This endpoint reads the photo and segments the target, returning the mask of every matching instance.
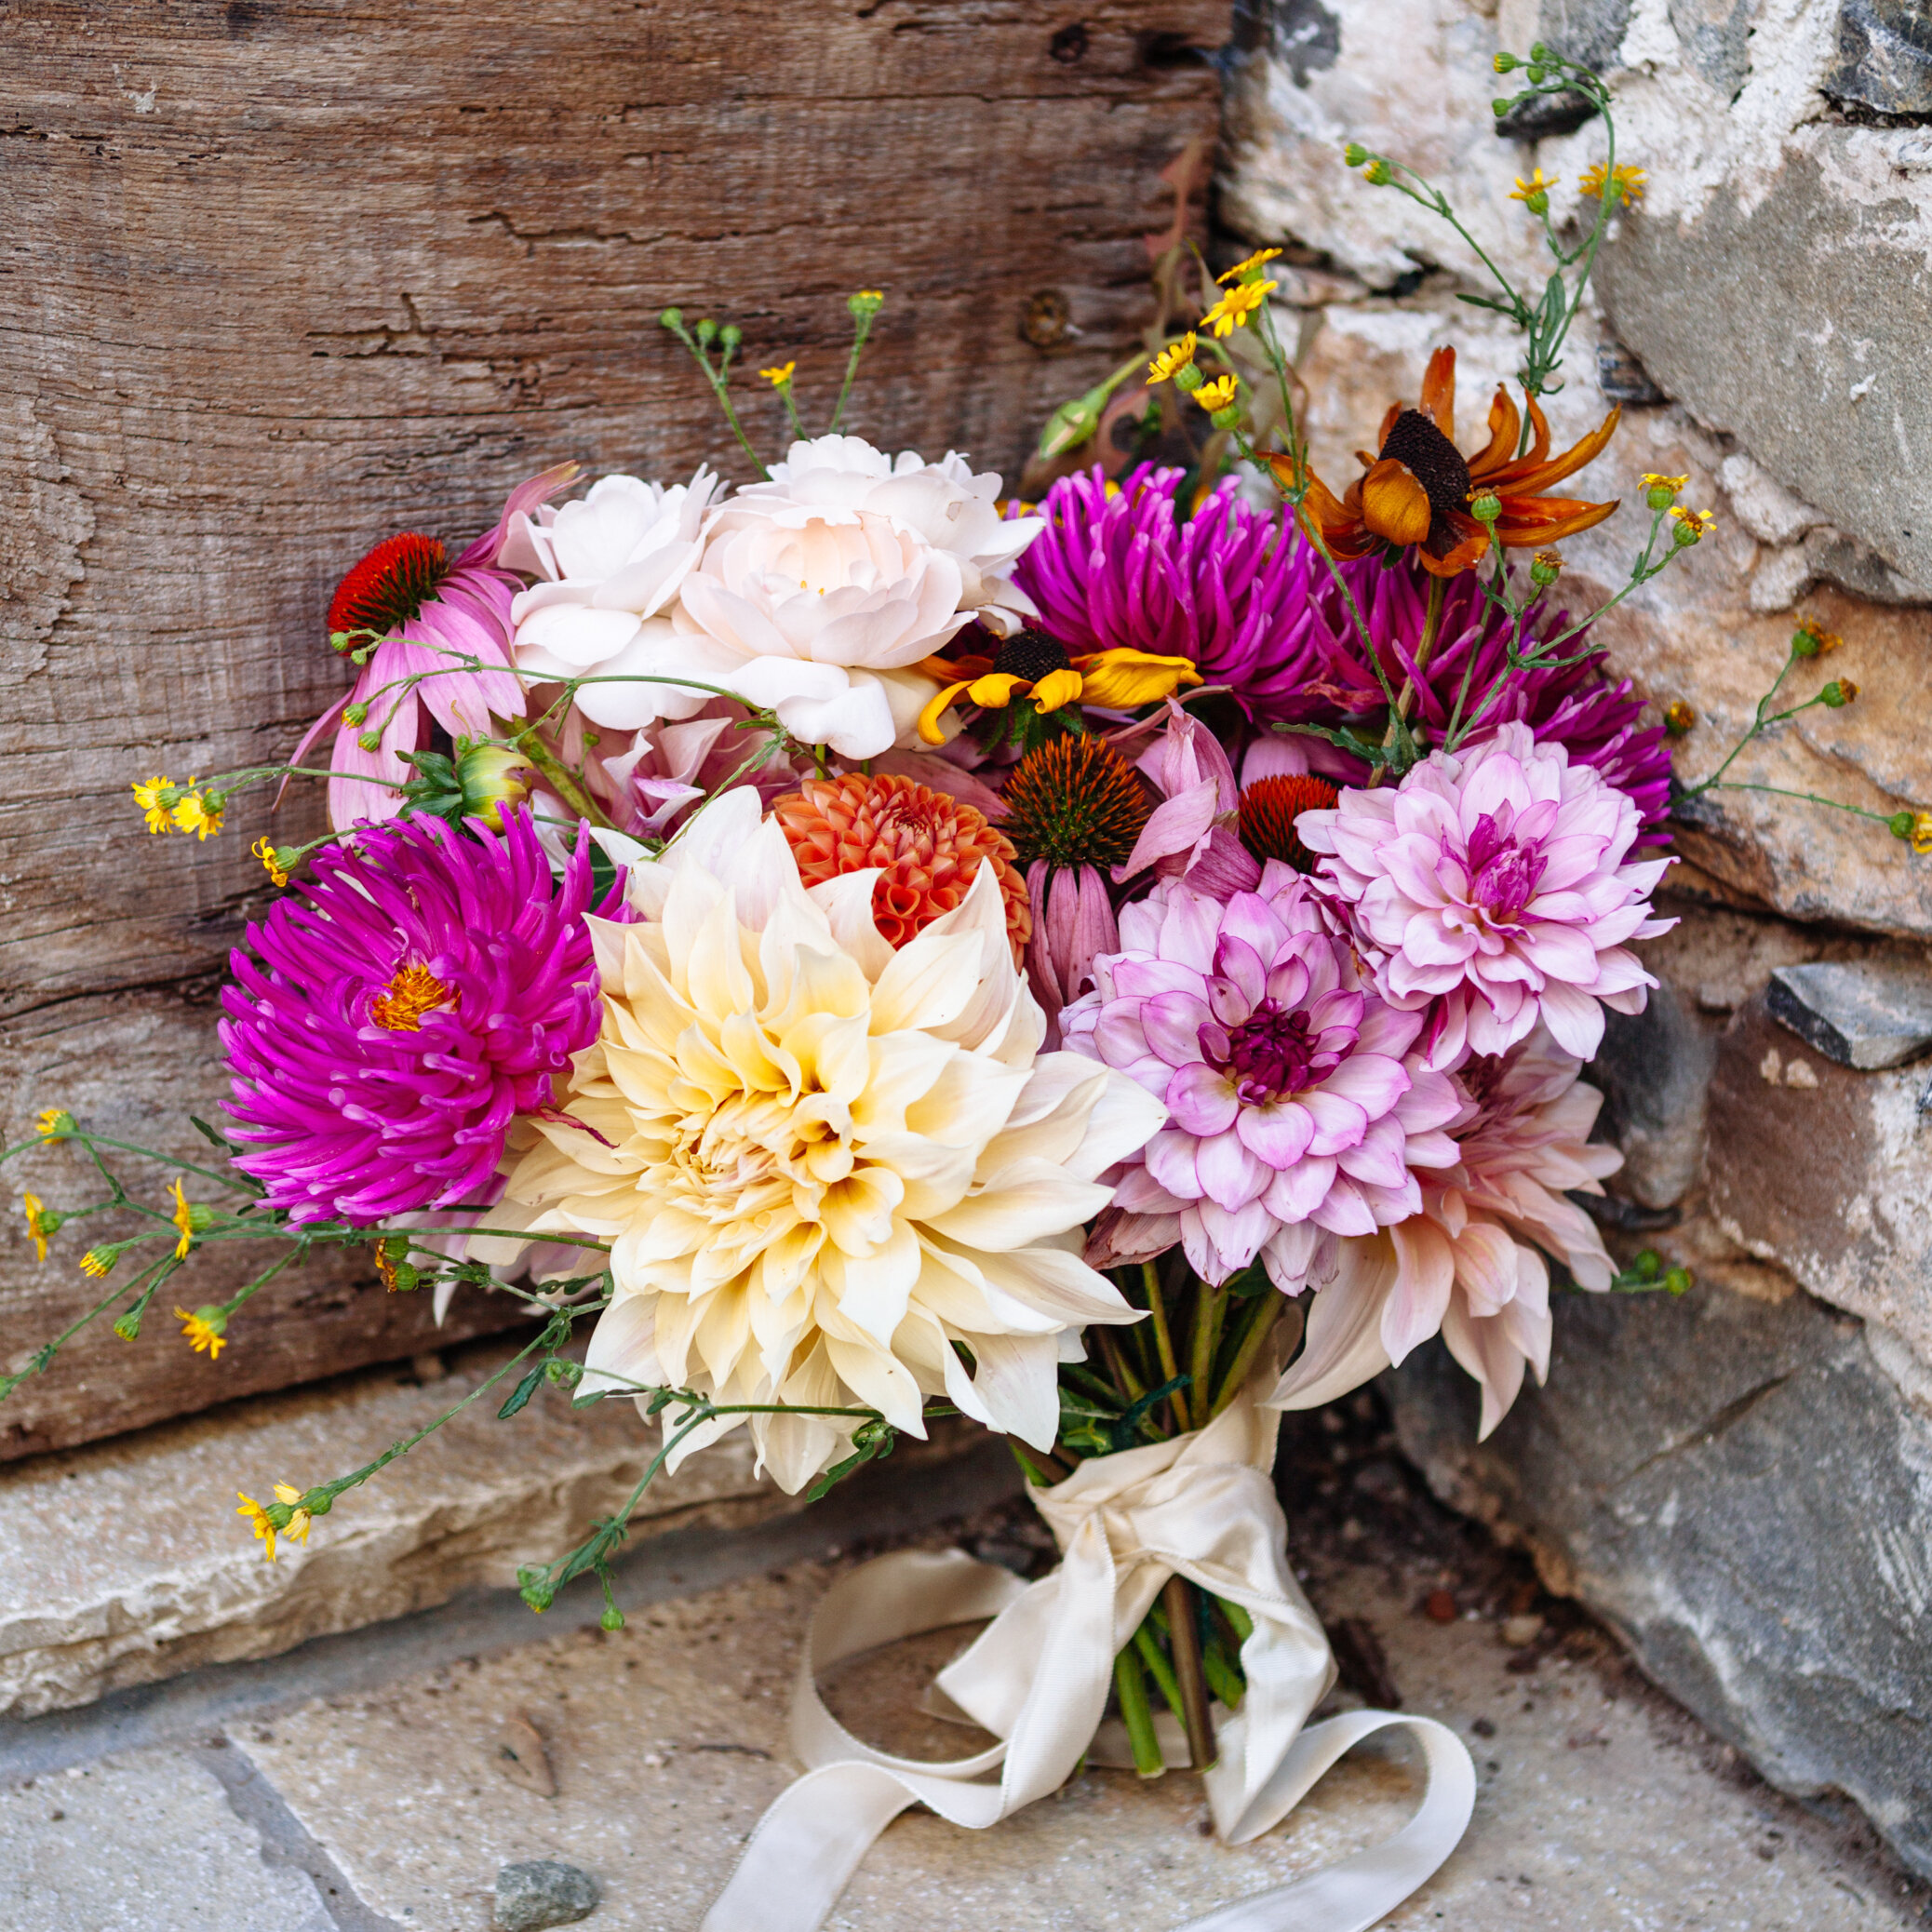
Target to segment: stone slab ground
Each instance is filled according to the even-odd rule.
[[[765,1804],[790,1778],[783,1721],[796,1643],[828,1577],[878,1546],[852,1543],[857,1528],[905,1533],[926,1504],[964,1506],[976,1481],[957,1466],[754,1528],[655,1537],[620,1575],[625,1630],[595,1629],[596,1596],[560,1601],[538,1639],[521,1611],[480,1593],[410,1619],[115,1697],[92,1709],[0,1725],[0,1920],[15,1932],[486,1932],[503,1864],[556,1858],[591,1872],[602,1897],[586,1924],[616,1932],[688,1932]],[[1405,1931],[1583,1932],[1885,1932],[1925,1923],[1928,1893],[1877,1858],[1857,1823],[1781,1798],[1639,1677],[1603,1631],[1573,1606],[1544,1597],[1527,1565],[1429,1500],[1366,1398],[1347,1416],[1295,1418],[1281,1461],[1298,1566],[1339,1644],[1346,1704],[1367,1689],[1452,1723],[1475,1753],[1481,1792],[1470,1835],[1433,1884],[1385,1923]],[[1238,1850],[1212,1840],[1196,1781],[1096,1771],[988,1834],[965,1834],[923,1813],[902,1818],[877,1845],[831,1922],[834,1932],[946,1932],[970,1924],[1013,1932],[1161,1928],[1312,1868],[1396,1828],[1416,1795],[1407,1760],[1363,1751],[1339,1767],[1282,1828]],[[922,1754],[956,1755],[964,1734],[911,1713],[916,1692],[959,1638],[943,1633],[856,1661],[827,1693],[841,1718],[869,1737]],[[915,1536],[1026,1567],[1047,1559],[1026,1505],[1012,1498]]]

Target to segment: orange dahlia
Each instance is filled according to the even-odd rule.
[[[1451,577],[1482,562],[1489,551],[1490,532],[1469,511],[1472,497],[1495,497],[1494,539],[1505,548],[1539,548],[1607,519],[1618,504],[1546,496],[1541,491],[1588,464],[1609,443],[1621,412],[1614,409],[1601,427],[1552,459],[1549,425],[1535,396],[1525,395],[1533,438],[1527,452],[1516,454],[1523,417],[1499,384],[1488,415],[1489,439],[1480,450],[1466,458],[1454,442],[1455,350],[1446,346],[1433,353],[1425,374],[1418,409],[1394,404],[1384,418],[1377,453],[1357,452],[1366,471],[1339,500],[1310,472],[1301,517],[1335,559],[1362,557],[1387,547],[1415,548],[1417,561],[1435,576]],[[1293,482],[1292,459],[1281,456],[1268,459],[1283,483]]]
[[[1032,932],[1032,913],[1024,880],[1015,865],[1013,846],[979,812],[903,776],[848,773],[835,779],[813,781],[774,801],[771,812],[785,836],[806,887],[872,866],[883,868],[873,891],[872,914],[880,934],[896,948],[962,901],[981,864],[993,866],[1004,900],[1007,928],[1017,963]]]

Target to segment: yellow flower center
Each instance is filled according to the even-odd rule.
[[[371,1001],[370,1017],[377,1025],[390,1031],[419,1030],[423,1014],[454,1000],[456,990],[437,979],[424,965],[411,964],[399,969],[389,984],[388,990]]]

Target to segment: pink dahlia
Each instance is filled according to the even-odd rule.
[[[1451,1353],[1483,1388],[1479,1438],[1488,1436],[1514,1402],[1526,1367],[1546,1379],[1551,1335],[1547,1254],[1561,1260],[1578,1288],[1600,1292],[1611,1286],[1614,1268],[1595,1226],[1568,1195],[1603,1193],[1600,1181],[1623,1164],[1617,1148],[1589,1141],[1603,1095],[1578,1078],[1582,1067],[1541,1028],[1507,1057],[1470,1060],[1456,1076],[1470,1099],[1452,1132],[1459,1154],[1456,1166],[1423,1178],[1423,1214],[1368,1241],[1343,1241],[1335,1276],[1314,1298],[1305,1348],[1269,1400],[1278,1407],[1300,1409],[1325,1402],[1367,1380],[1440,1330]]]
[[[1461,1108],[1451,1079],[1426,1069],[1413,1051],[1423,1016],[1393,1008],[1362,982],[1349,946],[1327,930],[1313,883],[1277,860],[1265,866],[1256,892],[1238,892],[1223,906],[1174,880],[1120,913],[1122,952],[1096,960],[1096,988],[1062,1013],[1067,1046],[1126,1072],[1167,1105],[1169,1119],[1120,1184],[1114,1205],[1134,1222],[1134,1252],[1159,1252],[1178,1239],[1202,1279],[1219,1283],[1260,1256],[1278,1287],[1295,1293],[1322,1267],[1335,1237],[1365,1234],[1420,1212],[1421,1196],[1413,1168],[1449,1165],[1456,1150],[1440,1130]]]
[[[1562,745],[1538,745],[1527,726],[1513,722],[1490,740],[1455,755],[1433,753],[1391,790],[1345,790],[1335,810],[1302,813],[1299,835],[1345,904],[1383,996],[1408,1011],[1441,1002],[1430,1021],[1430,1064],[1453,1066],[1465,1051],[1497,1055],[1528,1036],[1541,1015],[1560,1047],[1582,1059],[1592,1057],[1603,1036],[1603,1006],[1641,1013],[1652,979],[1624,943],[1665,932],[1675,921],[1652,919],[1650,896],[1670,860],[1628,861],[1641,827],[1636,805],[1589,766],[1573,763]]]
[[[315,882],[275,906],[230,959],[235,982],[222,991],[221,1040],[232,1075],[233,1137],[251,1149],[235,1163],[264,1185],[267,1202],[299,1224],[329,1217],[365,1226],[419,1208],[494,1198],[498,1164],[513,1118],[551,1105],[554,1082],[598,1033],[598,986],[584,914],[592,909],[590,841],[583,839],[557,886],[527,811],[517,812],[500,838],[472,821],[467,833],[424,816],[357,833],[354,848],[325,849],[314,858]],[[621,904],[622,878],[605,906]]]

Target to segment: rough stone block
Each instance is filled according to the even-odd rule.
[[[1853,102],[1883,113],[1921,114],[1932,110],[1932,22],[1920,0],[1841,0],[1838,15],[1837,58],[1822,82],[1822,91],[1840,102]]]
[[[1861,1327],[1799,1295],[1774,1305],[1703,1289],[1686,1297],[1562,1296],[1549,1386],[1527,1389],[1490,1442],[1477,1445],[1471,1386],[1435,1343],[1388,1377],[1402,1442],[1444,1498],[1532,1544],[1547,1585],[1585,1603],[1621,1631],[1648,1674],[1747,1755],[1774,1785],[1801,1796],[1849,1793],[1917,1872],[1932,1868],[1932,1422],[1876,1364]]]
[[[1706,1174],[1710,1205],[1727,1234],[1761,1259],[1776,1261],[1818,1297],[1893,1329],[1932,1364],[1932,1129],[1918,1110],[1924,1074],[1912,1068],[1865,1074],[1849,1070],[1799,1046],[1759,1000],[1740,1010],[1722,1037],[1711,1086]]]
[[[1837,1065],[1868,1071],[1892,1067],[1920,1056],[1932,1042],[1932,980],[1924,973],[1903,973],[1871,965],[1820,962],[1774,971],[1765,995],[1771,1015]]]

